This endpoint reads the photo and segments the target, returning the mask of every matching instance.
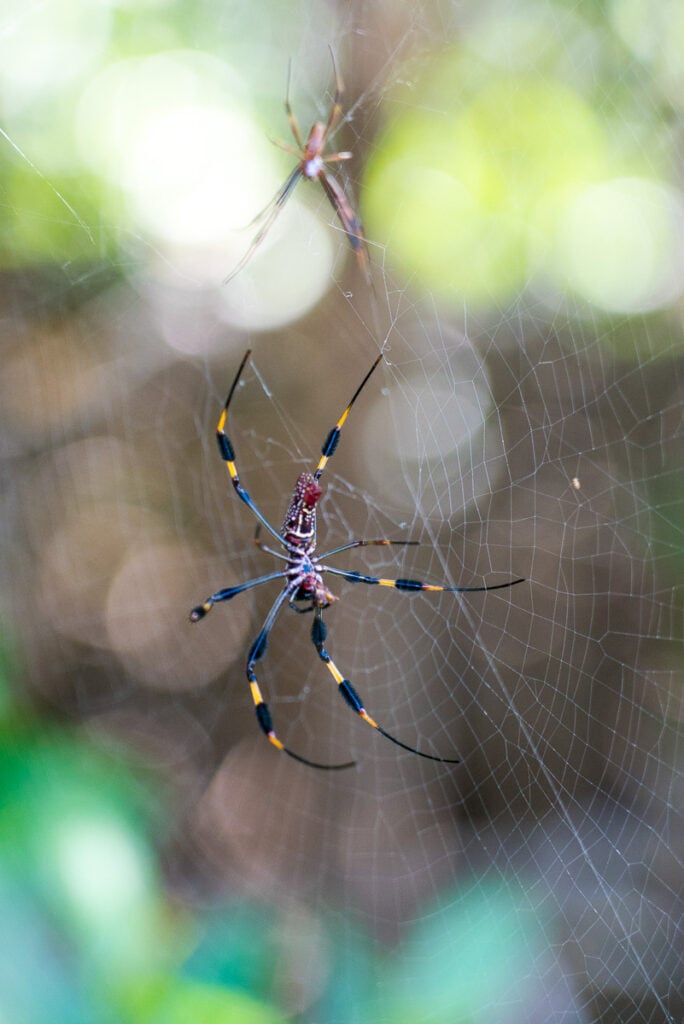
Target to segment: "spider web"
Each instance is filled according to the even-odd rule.
[[[265,265],[289,239],[296,248],[278,286],[259,273],[260,252],[226,297],[208,283],[231,269],[209,244],[168,245],[115,206],[115,236],[106,237],[88,187],[65,189],[33,111],[8,94],[3,131],[7,220],[26,229],[7,232],[3,304],[7,351],[1,386],[4,430],[3,566],[6,620],[24,668],[20,685],[48,721],[70,717],[105,747],[116,739],[173,794],[172,824],[158,830],[167,892],[188,903],[244,900],[268,906],[281,935],[273,989],[281,1006],[301,1021],[659,1022],[681,1017],[681,788],[677,742],[681,717],[681,530],[676,448],[680,423],[681,294],[653,309],[610,312],[572,293],[550,295],[531,270],[511,292],[451,302],[369,235],[374,291],[361,282],[333,213],[306,182],[279,218]],[[521,25],[509,4],[316,5],[276,14],[267,39],[251,5],[203,9],[174,27],[176,46],[232,59],[265,124],[284,137],[282,93],[291,56],[292,100],[303,129],[328,113],[331,90],[329,41],[346,82],[345,116],[330,145],[355,153],[342,178],[358,199],[365,167],[383,157],[383,130],[403,114],[435,112],[417,86],[423,67],[461,39],[484,38],[483,24]],[[469,587],[526,578],[510,590],[470,594],[412,594],[325,577],[339,600],[327,612],[328,650],[383,729],[429,755],[462,758],[457,767],[406,755],[348,712],[310,642],[311,619],[282,610],[257,676],[286,746],[315,761],[357,761],[350,772],[316,773],[277,755],[258,732],[244,672],[245,656],[277,592],[277,583],[244,595],[190,627],[187,611],[215,590],[269,572],[274,560],[253,546],[254,519],[235,497],[213,442],[216,419],[241,356],[254,351],[231,407],[228,427],[241,480],[278,530],[297,475],[315,465],[324,439],[381,347],[386,357],[357,402],[324,475],[318,530],[320,551],[363,537],[419,541],[418,546],[359,549],[331,558],[334,565],[378,576]],[[559,51],[564,81],[601,79],[600,55],[590,44],[597,12],[548,3],[526,9],[546,41],[531,77],[550,85],[548,49]],[[644,167],[658,167],[665,129],[653,82],[670,49],[655,31],[640,53],[617,62],[646,89],[638,123],[627,120],[607,82],[598,94],[615,133],[636,137]],[[122,8],[90,33],[136,33],[161,52],[164,7]],[[27,262],[27,247],[44,222],[55,228],[50,248]],[[501,62],[516,68],[516,34],[489,42]],[[30,6],[4,22],[8,39],[21,21],[51,12],[49,3]],[[301,264],[298,247],[320,247],[312,264]],[[32,184],[34,191],[13,192],[12,174]],[[296,305],[278,321],[284,288]]]

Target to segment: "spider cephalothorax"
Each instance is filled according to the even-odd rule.
[[[322,495],[322,489],[312,473],[305,471],[298,477],[281,531],[281,536],[287,552],[288,572],[295,590],[289,602],[290,606],[297,612],[312,611],[316,608],[325,608],[338,599],[325,587],[318,561],[312,557],[316,543],[316,506]],[[293,602],[308,602],[308,607],[298,607]]]

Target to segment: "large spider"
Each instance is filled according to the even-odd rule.
[[[297,148],[275,140],[275,145],[298,158],[298,163],[274,197],[252,223],[264,221],[243,257],[224,280],[224,284],[230,281],[249,261],[263,240],[300,179],[319,180],[329,200],[356,255],[357,261],[365,277],[369,281],[368,257],[362,224],[338,181],[328,171],[325,165],[351,159],[353,155],[350,151],[325,154],[324,149],[330,135],[338,125],[342,110],[340,103],[344,88],[331,51],[336,86],[332,105],[327,122],[315,122],[304,144],[297,120],[292,110],[289,97],[290,83],[290,71],[289,67],[285,105],[286,114]]]
[[[323,769],[350,768],[354,762],[339,764],[320,764],[292,751],[277,737],[269,709],[261,694],[254,666],[265,654],[271,630],[284,602],[297,613],[313,612],[311,638],[319,656],[332,675],[344,700],[364,721],[398,746],[428,759],[445,763],[459,763],[459,759],[438,757],[420,751],[389,734],[368,714],[360,697],[349,680],[343,677],[325,647],[327,630],[322,611],[338,599],[325,585],[323,575],[328,573],[349,581],[391,587],[406,592],[426,591],[472,592],[493,590],[511,586],[524,581],[520,579],[490,586],[456,587],[429,584],[413,579],[385,579],[328,566],[322,559],[361,546],[411,545],[418,542],[384,539],[354,540],[315,557],[317,505],[323,493],[319,481],[328,461],[336,450],[343,426],[354,403],[382,358],[382,353],[377,357],[337,422],[326,437],[315,472],[304,472],[299,475],[280,532],[273,527],[241,484],[236,467],[234,448],[225,431],[228,408],[250,354],[249,349],[243,358],[229,392],[217,425],[216,435],[220,454],[227,467],[231,481],[239,497],[252,511],[258,520],[256,542],[260,549],[286,563],[283,569],[216,592],[190,612],[190,621],[197,622],[206,616],[215,604],[230,600],[242,592],[276,579],[282,579],[284,583],[249,651],[246,670],[259,726],[273,746],[306,765]],[[272,550],[259,540],[259,530],[263,525],[286,552]]]

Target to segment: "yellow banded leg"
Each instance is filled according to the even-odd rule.
[[[342,428],[350,412],[353,405],[370,377],[383,357],[381,352],[374,362],[354,394],[352,398],[336,424],[329,433],[322,447],[322,454],[314,474],[314,478],[318,480],[324,470],[327,463],[334,453],[339,442]]]
[[[348,680],[344,679],[334,663],[324,650],[321,656],[336,682],[340,692],[346,701],[353,710],[357,712],[362,719],[375,729],[379,729],[378,725],[365,709],[360,698]]]
[[[246,504],[261,523],[275,538],[281,541],[279,533],[268,521],[241,484],[235,460],[235,453],[232,444],[225,431],[228,409],[244,368],[252,352],[248,350],[244,356],[229,392],[218,422],[216,430],[216,439],[221,459],[227,467],[232,484],[240,499]]]
[[[310,767],[325,770],[339,770],[353,767],[354,761],[335,764],[325,764],[316,762],[296,753],[284,745],[275,732],[269,708],[262,695],[254,672],[250,664],[248,668],[248,677],[252,698],[254,702],[257,720],[261,729],[269,741],[276,749],[285,753],[295,760]]]
[[[338,686],[339,691],[349,705],[365,721],[373,728],[380,729],[375,721],[366,711],[361,700],[349,680],[344,679],[342,675],[326,650],[324,646],[327,633],[327,629],[319,608],[312,624],[312,640],[321,659],[326,665]]]
[[[340,577],[355,584],[359,582],[370,585],[378,585],[393,588],[405,592],[448,592],[459,593],[482,592],[507,588],[525,581],[522,577],[505,583],[480,586],[450,586],[429,584],[417,580],[404,578],[392,579],[374,577],[351,570],[341,570],[325,565],[324,571]]]
[[[239,486],[239,477],[234,460],[235,456],[233,447],[225,431],[225,425],[227,416],[228,406],[226,405],[222,411],[216,430],[217,443],[221,457],[227,468],[232,482],[235,487]]]
[[[319,656],[325,663],[338,686],[339,691],[348,705],[368,724],[386,738],[401,748],[426,759],[442,763],[456,764],[460,763],[460,759],[452,759],[435,756],[425,753],[401,741],[382,728],[367,712],[360,697],[349,680],[345,679],[339,671],[324,646],[327,630],[319,609],[312,626],[312,640],[318,652]]]
[[[258,723],[269,741],[279,750],[285,749],[283,744],[276,735],[274,730],[269,708],[263,698],[256,678],[250,679],[250,688],[255,707]]]

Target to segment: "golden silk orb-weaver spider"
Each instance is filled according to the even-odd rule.
[[[319,482],[327,464],[337,448],[343,426],[354,404],[382,358],[382,353],[375,360],[340,417],[325,439],[316,470],[299,474],[280,532],[271,524],[241,484],[236,465],[234,448],[225,431],[228,409],[250,354],[249,349],[242,360],[218,421],[216,435],[220,456],[225,463],[234,489],[258,520],[255,542],[261,550],[285,563],[284,568],[216,592],[191,611],[190,619],[194,624],[204,618],[216,604],[227,601],[246,591],[274,580],[283,580],[283,585],[248,653],[246,672],[259,726],[273,746],[306,765],[321,769],[340,769],[350,767],[355,763],[323,764],[311,760],[289,749],[276,735],[271,714],[261,692],[255,670],[256,663],[265,655],[271,630],[284,603],[297,613],[313,612],[311,640],[321,659],[327,667],[347,704],[371,727],[403,749],[433,761],[454,764],[460,759],[430,755],[407,744],[387,732],[371,717],[351,682],[343,677],[325,647],[327,630],[322,612],[338,599],[326,586],[323,577],[330,574],[351,582],[390,587],[403,592],[474,592],[494,590],[512,586],[524,580],[518,579],[490,586],[456,587],[430,584],[412,579],[387,579],[332,567],[323,560],[350,549],[367,546],[414,545],[419,542],[387,539],[354,540],[315,556],[317,506],[323,492]],[[260,527],[265,527],[282,549],[277,551],[266,546],[259,538]]]
[[[332,104],[327,122],[314,122],[305,143],[290,103],[290,65],[288,75],[285,108],[291,132],[298,148],[274,140],[276,145],[297,158],[298,163],[274,197],[252,223],[263,222],[245,254],[224,280],[224,284],[232,280],[249,261],[264,239],[300,179],[318,180],[326,194],[356,255],[358,265],[369,282],[368,254],[361,220],[354,210],[341,185],[327,170],[326,165],[351,159],[353,154],[348,151],[325,154],[325,147],[329,137],[338,124],[342,113],[341,100],[344,88],[336,66],[333,53],[330,49],[336,85]]]

